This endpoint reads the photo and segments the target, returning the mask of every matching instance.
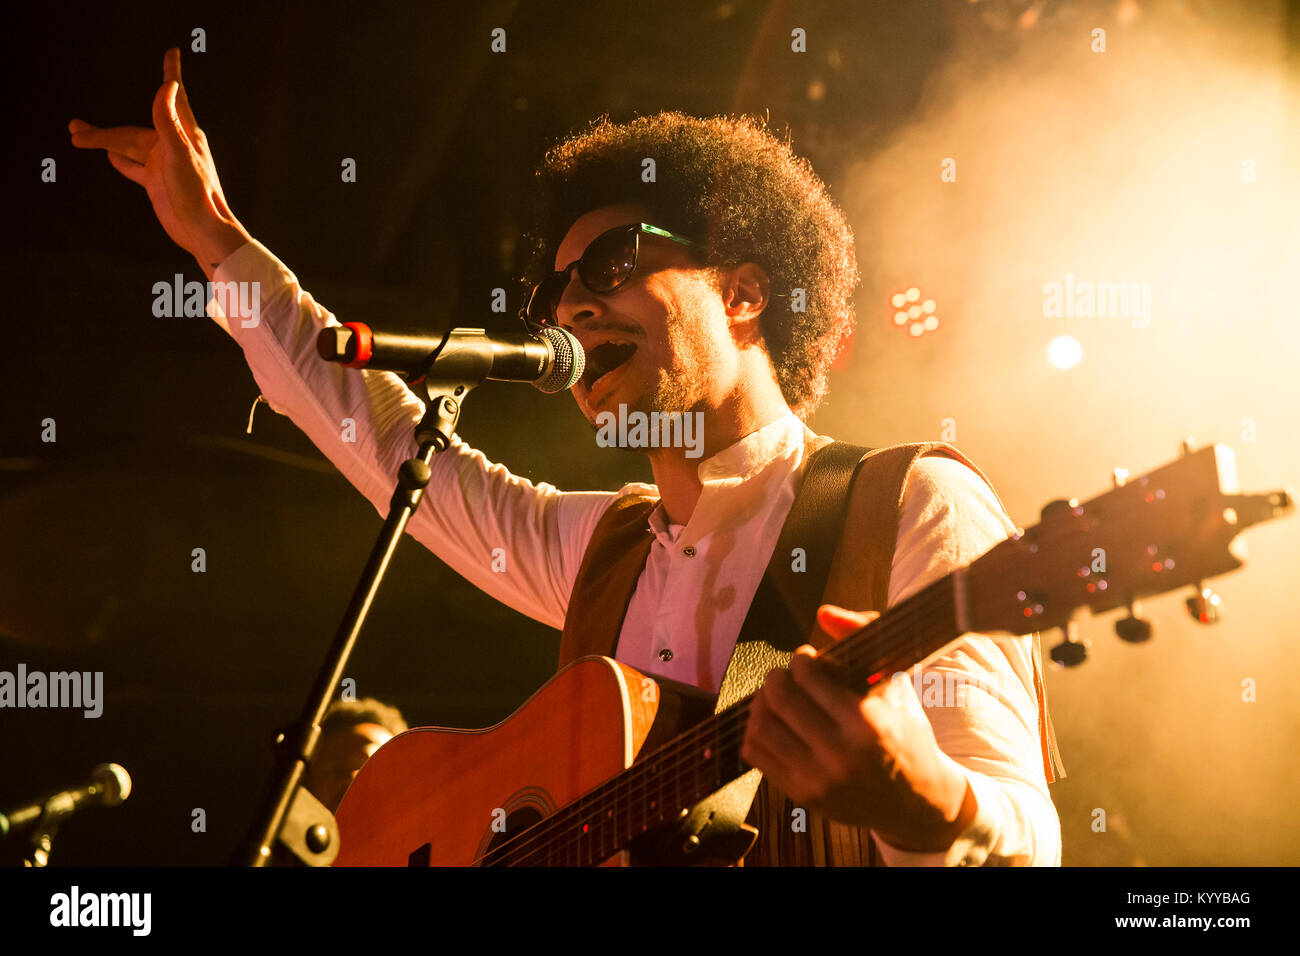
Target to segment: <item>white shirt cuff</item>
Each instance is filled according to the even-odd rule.
[[[267,249],[253,238],[226,257],[214,270],[211,288],[212,297],[207,304],[208,316],[237,341],[241,330],[259,328],[262,311],[271,292],[289,283],[296,284],[298,279]]]

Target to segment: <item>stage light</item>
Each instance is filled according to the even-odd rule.
[[[939,325],[939,317],[935,314],[937,307],[936,301],[931,298],[921,299],[922,294],[919,287],[912,286],[904,291],[894,293],[890,300],[895,310],[893,314],[893,324],[898,327],[908,326],[909,335],[915,338],[936,330]]]
[[[1076,339],[1070,336],[1058,336],[1051,341],[1048,346],[1048,357],[1052,365],[1061,369],[1069,369],[1078,364],[1082,356],[1082,346]]]

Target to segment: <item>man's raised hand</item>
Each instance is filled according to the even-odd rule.
[[[180,51],[174,47],[165,54],[163,83],[155,95],[152,109],[154,129],[128,126],[100,128],[75,118],[68,124],[74,147],[106,150],[111,165],[127,178],[145,188],[158,220],[171,239],[195,257],[210,279],[217,265],[250,238],[227,205],[205,135],[195,120],[180,78]]]

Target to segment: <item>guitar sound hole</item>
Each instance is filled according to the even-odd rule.
[[[545,817],[536,807],[527,806],[519,808],[508,815],[503,832],[493,832],[487,846],[489,852],[517,836],[525,830],[541,821]]]

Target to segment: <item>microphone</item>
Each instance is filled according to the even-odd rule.
[[[120,764],[104,763],[95,767],[91,774],[92,782],[88,785],[56,793],[42,801],[17,808],[6,813],[0,812],[0,838],[18,832],[44,820],[57,819],[67,816],[83,807],[95,805],[112,806],[120,804],[129,797],[132,787],[130,775]]]
[[[564,329],[549,326],[532,333],[489,333],[482,329],[454,328],[440,335],[410,335],[379,332],[360,322],[325,328],[317,336],[317,351],[322,358],[352,368],[367,368],[436,378],[445,376],[454,379],[465,377],[530,383],[547,394],[569,389],[582,377],[586,356],[578,340]]]

